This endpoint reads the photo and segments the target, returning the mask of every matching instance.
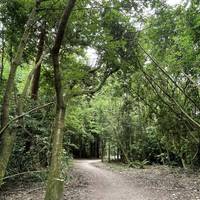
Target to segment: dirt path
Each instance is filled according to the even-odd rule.
[[[145,166],[145,169],[130,168],[117,164],[102,163],[97,160],[75,160],[73,170],[70,169],[68,176],[68,180],[66,180],[64,191],[64,196],[63,200],[200,200],[200,172],[188,172],[178,168],[172,168],[165,166]],[[2,191],[0,191],[0,200],[43,200],[45,191],[44,182],[25,182],[17,182],[9,185]]]
[[[107,169],[105,169],[99,168],[94,165],[95,164],[100,161],[94,160],[79,160],[75,161],[75,170],[79,173],[86,177],[87,177],[88,183],[88,194],[82,199],[95,200],[159,200],[166,200],[168,199],[164,191],[158,192],[160,191],[154,191],[146,189],[134,183],[119,173],[111,171]]]

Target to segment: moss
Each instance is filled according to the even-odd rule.
[[[8,131],[6,131],[3,136],[2,139],[2,144],[0,154],[0,187],[3,183],[3,179],[6,173],[6,170],[9,160],[10,157],[12,152],[14,141],[15,143],[15,133],[10,134]]]

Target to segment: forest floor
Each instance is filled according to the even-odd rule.
[[[200,200],[200,173],[185,171],[182,169],[176,168],[172,168],[165,166],[145,166],[145,169],[140,169],[130,168],[117,164],[102,163],[97,160],[78,160],[74,162],[74,168],[70,174],[70,178],[65,185],[64,200],[117,200]],[[5,188],[0,195],[0,200],[42,200],[44,195],[44,187],[42,183],[21,183],[11,185]]]

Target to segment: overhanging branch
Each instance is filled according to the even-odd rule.
[[[199,111],[200,109],[199,105],[197,105],[195,101],[186,93],[184,91],[181,87],[182,86],[179,86],[167,72],[167,71],[162,68],[157,61],[157,60],[144,49],[138,41],[138,45],[141,49],[149,58],[158,69],[173,83],[181,92],[189,101],[193,103],[196,108],[198,108]]]
[[[120,68],[116,68],[112,70],[109,72],[107,71],[106,70],[102,79],[96,88],[91,89],[87,90],[86,90],[79,92],[73,94],[74,97],[83,95],[94,94],[102,89],[102,88],[109,77],[113,74],[117,72]]]

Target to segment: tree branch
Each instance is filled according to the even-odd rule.
[[[102,89],[102,88],[109,77],[113,74],[117,72],[120,68],[115,68],[117,69],[114,69],[109,72],[105,71],[104,74],[103,78],[102,79],[97,87],[89,90],[85,90],[77,93],[73,93],[75,94],[71,95],[75,97],[78,96],[92,94],[96,93],[97,92]]]
[[[8,122],[0,131],[0,137],[6,129],[15,121],[16,121],[21,118],[29,114],[30,113],[34,112],[49,106],[54,104],[56,102],[50,102],[41,106],[36,107],[18,116],[17,116]]]
[[[150,59],[159,70],[161,70],[162,73],[176,86],[189,100],[194,104],[196,108],[198,108],[199,111],[200,109],[199,105],[197,105],[195,101],[186,93],[184,91],[173,79],[165,70],[161,67],[160,66],[156,60],[143,48],[139,42],[138,41],[138,45],[142,50]]]
[[[148,76],[148,79],[147,79],[148,81],[154,89],[154,90],[156,90],[156,87],[152,84],[152,80],[154,83],[179,109],[185,115],[186,118],[189,119],[193,124],[196,125],[198,128],[200,128],[200,125],[199,122],[197,122],[195,119],[192,118],[190,115],[187,113],[182,106],[172,97],[153,79],[144,72],[144,70],[141,69],[143,73],[145,73],[147,75],[146,78],[147,78],[147,76]],[[157,92],[157,94],[160,94]],[[171,107],[171,106],[168,106]],[[159,95],[160,96],[160,95]]]

